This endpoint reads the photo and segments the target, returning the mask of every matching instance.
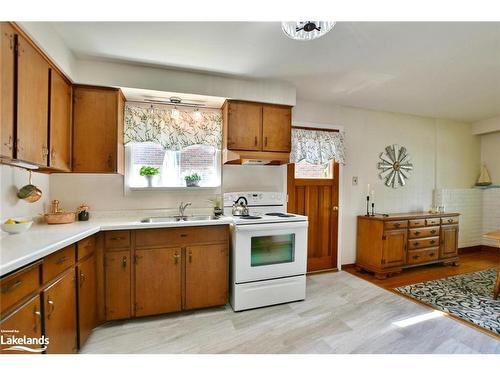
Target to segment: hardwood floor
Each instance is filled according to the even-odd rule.
[[[307,300],[235,313],[229,306],[108,323],[94,330],[81,352],[86,353],[334,353],[500,353],[500,341],[461,323],[443,316],[428,317],[430,309],[342,271],[307,276]],[[400,324],[416,317],[421,317],[416,323]]]
[[[391,276],[384,280],[379,280],[374,277],[372,273],[364,272],[366,271],[359,272],[353,267],[342,268],[343,270],[372,283],[387,289],[391,289],[402,286],[426,281],[438,279],[470,272],[474,272],[490,268],[497,268],[500,262],[500,253],[495,253],[491,251],[479,251],[477,252],[467,253],[460,256],[460,262],[459,266],[430,265],[407,269],[398,274]]]

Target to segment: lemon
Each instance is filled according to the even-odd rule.
[[[5,223],[6,224],[14,224],[16,223],[15,220],[10,218],[11,219],[6,220]]]

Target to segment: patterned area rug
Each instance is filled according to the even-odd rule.
[[[496,280],[497,270],[494,268],[426,282],[395,288],[396,291],[459,318],[467,321],[492,332],[500,335],[500,299],[493,300],[492,296],[494,284]]]

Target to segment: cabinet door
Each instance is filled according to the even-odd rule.
[[[261,137],[262,127],[262,105],[255,103],[228,102],[227,127],[227,148],[231,150],[241,150],[260,151],[262,148],[262,141]]]
[[[105,254],[105,294],[106,320],[124,319],[131,317],[131,279],[130,256],[130,250],[120,251],[109,252]]]
[[[450,226],[441,226],[441,239],[440,254],[440,258],[448,258],[457,256],[458,252],[458,225],[452,225]]]
[[[181,248],[164,248],[162,249],[136,250],[135,261],[135,316],[144,316],[177,311],[181,311]]]
[[[87,339],[91,331],[97,324],[97,296],[96,273],[96,257],[95,254],[89,257],[78,265],[78,297],[79,319],[79,347],[81,348]]]
[[[11,315],[0,322],[0,328],[4,342],[10,337],[20,337],[41,338],[41,321],[40,298],[38,294],[37,296],[28,302]],[[13,345],[5,344],[0,344],[0,353],[7,354],[30,353],[29,351],[3,350]],[[39,349],[41,353],[41,346],[37,345],[26,345],[27,347],[35,350]]]
[[[264,105],[262,118],[263,124],[262,132],[263,136],[263,144],[262,149],[263,151],[286,152],[290,152],[291,146],[291,108],[285,107]]]
[[[76,293],[75,276],[74,269],[63,276],[53,284],[43,291],[44,299],[45,333],[49,340],[47,353],[55,354],[74,353],[77,349],[77,332]]]
[[[74,104],[73,113],[73,172],[108,173],[117,172],[118,122],[118,106],[119,90],[76,86],[73,91]]]
[[[13,158],[14,109],[14,86],[15,74],[14,67],[15,55],[14,51],[15,35],[14,29],[6,22],[1,22],[0,25],[0,111],[0,156],[4,156],[8,158]]]
[[[390,230],[384,232],[383,248],[382,267],[388,267],[399,266],[404,264],[406,251],[407,237],[407,229],[401,229],[399,230]]]
[[[70,171],[71,155],[70,153],[71,147],[71,85],[67,83],[65,79],[55,70],[51,70],[50,128],[50,144],[49,165],[53,168],[64,171]]]
[[[45,59],[22,37],[18,36],[18,68],[17,123],[17,152],[15,158],[43,166],[48,166],[48,126],[49,86],[49,66]]]
[[[191,246],[186,249],[186,263],[185,300],[184,309],[193,309],[211,306],[223,305],[227,303],[228,281],[228,246],[225,243],[219,244],[201,246]]]

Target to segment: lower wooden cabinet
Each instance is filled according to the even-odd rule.
[[[396,230],[389,230],[384,232],[383,239],[383,252],[381,262],[381,267],[388,267],[399,266],[405,263],[406,248],[407,236],[407,229],[398,229]]]
[[[73,268],[51,285],[42,292],[44,304],[45,320],[45,334],[49,341],[48,347],[46,353],[55,353],[59,354],[72,353],[77,352],[77,330],[76,297],[75,274]]]
[[[78,294],[78,313],[79,335],[79,347],[81,348],[87,339],[91,331],[97,324],[97,296],[96,273],[96,257],[94,253],[78,265],[77,270]]]
[[[105,273],[105,302],[106,320],[110,320],[123,319],[131,317],[131,277],[130,254],[130,250],[108,252],[104,255]]]
[[[441,228],[441,234],[440,257],[443,258],[450,258],[458,256],[458,229],[459,231],[458,225],[443,225]]]
[[[194,309],[212,306],[224,305],[227,301],[228,283],[228,249],[226,244],[215,244],[211,245],[190,246],[186,248],[185,289],[185,298],[184,309]]]
[[[3,339],[6,343],[9,337],[21,337],[40,338],[42,334],[41,307],[39,294],[20,307],[8,317],[1,321],[0,328]],[[4,344],[0,346],[0,353],[7,354],[12,354],[31,353],[26,351],[10,350],[4,350],[13,345]],[[30,348],[36,350],[42,347],[39,345],[24,345]]]
[[[182,279],[182,261],[181,257],[182,253],[182,248],[161,248],[159,249],[137,250],[135,256],[135,316],[141,316],[152,315],[170,312],[179,311],[182,309],[181,298],[182,287],[181,283]]]

